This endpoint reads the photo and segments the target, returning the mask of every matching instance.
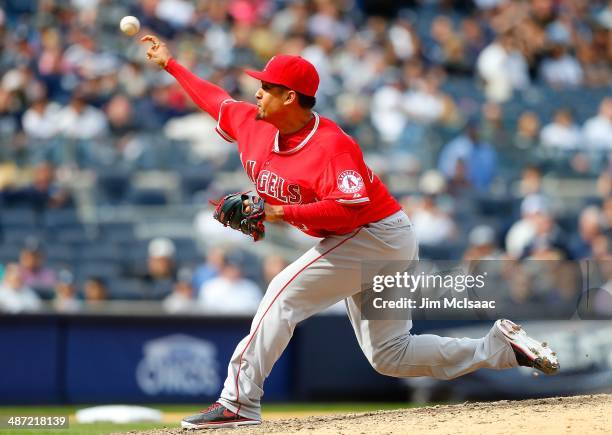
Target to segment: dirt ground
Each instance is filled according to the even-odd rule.
[[[503,401],[483,403],[468,403],[457,405],[439,405],[428,407],[400,410],[326,416],[315,416],[266,421],[262,425],[231,429],[210,429],[197,432],[220,434],[285,434],[289,433],[308,434],[433,434],[512,434],[535,433],[539,435],[550,434],[612,434],[612,395],[592,395],[517,401]],[[166,429],[143,432],[130,432],[137,435],[172,434],[187,435],[195,431],[176,429]]]

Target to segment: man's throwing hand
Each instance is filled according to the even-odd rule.
[[[160,66],[160,67],[165,68],[171,58],[170,53],[165,43],[161,42],[157,36],[151,35],[147,35],[141,38],[141,42],[151,42],[152,46],[148,49],[146,54],[148,59],[154,62]]]

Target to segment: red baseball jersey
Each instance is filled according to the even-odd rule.
[[[332,234],[346,234],[358,227],[384,218],[400,210],[400,206],[377,176],[365,164],[359,145],[334,122],[314,113],[314,119],[299,132],[294,133],[302,140],[285,150],[279,146],[279,131],[270,123],[256,119],[257,107],[252,104],[227,99],[221,106],[216,130],[226,141],[237,142],[241,160],[248,176],[254,184],[259,195],[272,205],[306,204],[324,200],[333,200],[345,206],[358,207],[358,218],[343,227],[330,230],[323,227],[309,227],[297,222],[289,222],[309,235],[323,237]],[[291,138],[283,135],[284,142]]]

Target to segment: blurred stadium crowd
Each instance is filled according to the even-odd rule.
[[[141,34],[154,33],[167,41],[178,60],[199,75],[224,87],[236,98],[251,100],[259,84],[240,72],[246,67],[261,68],[274,53],[300,54],[315,64],[322,78],[315,110],[333,119],[360,142],[370,166],[384,180],[412,218],[421,244],[421,259],[494,259],[610,260],[612,218],[612,1],[560,0],[419,0],[407,1],[327,0],[4,0],[0,6],[0,264],[4,264],[0,289],[0,309],[16,313],[48,306],[70,313],[92,308],[105,300],[152,300],[171,312],[245,313],[254,311],[266,283],[305,247],[315,242],[287,228],[271,228],[269,239],[250,252],[253,245],[213,222],[207,200],[248,186],[235,149],[213,134],[214,120],[197,110],[170,76],[145,64],[144,48],[118,31],[118,22],[123,15],[136,15],[142,22]],[[542,301],[569,297],[551,287],[546,297],[533,290]],[[529,302],[531,287],[527,285],[516,302]],[[600,267],[603,283],[612,279],[610,268]]]

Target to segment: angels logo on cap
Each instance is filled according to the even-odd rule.
[[[359,173],[355,171],[351,170],[346,170],[341,173],[337,178],[337,182],[339,190],[347,194],[359,192],[363,188],[364,184],[363,180]]]

